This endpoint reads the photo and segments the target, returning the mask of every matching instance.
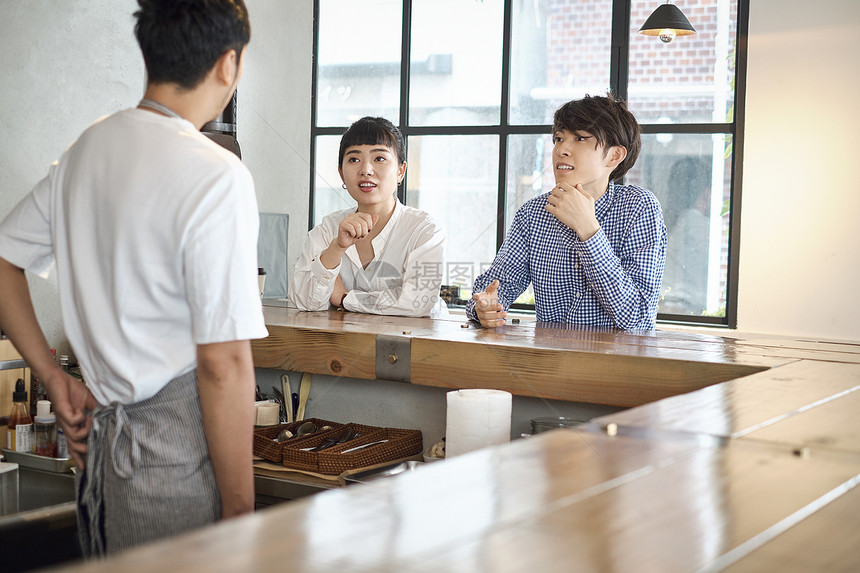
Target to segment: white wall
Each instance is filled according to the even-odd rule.
[[[858,146],[857,135],[860,131],[860,68],[856,62],[860,49],[860,3],[855,0],[829,0],[812,4],[803,0],[752,0],[751,5],[744,160],[738,318],[738,330],[860,341],[860,191],[857,187]],[[816,23],[810,13],[822,13],[824,22]]]
[[[238,89],[238,130],[244,161],[254,176],[259,206],[262,212],[288,213],[290,217],[289,257],[294,261],[306,236],[309,210],[311,84],[312,70],[313,0],[245,0],[252,22],[252,37],[248,50],[245,72]]]
[[[61,0],[38,0],[26,2],[3,0],[0,4],[0,72],[4,86],[0,93],[0,216],[5,216],[12,208],[47,172],[49,166],[87,125],[99,117],[132,105],[142,96],[144,83],[142,59],[132,33],[135,1],[91,0],[84,2],[65,2]],[[53,279],[46,281],[30,275],[31,295],[37,309],[37,315],[50,343],[62,350],[68,349],[62,329],[56,283]]]
[[[138,8],[135,0],[0,0],[0,75],[3,79],[0,105],[0,219],[47,173],[48,167],[84,128],[99,117],[136,104],[144,92],[144,66],[133,32],[133,12]],[[252,40],[248,50],[244,76],[239,88],[239,137],[244,159],[255,179],[260,210],[291,214],[290,250],[293,257],[306,232],[309,172],[310,86],[312,54],[312,0],[246,0],[252,22]],[[68,350],[62,329],[56,283],[29,276],[32,294],[40,322],[51,345]]]

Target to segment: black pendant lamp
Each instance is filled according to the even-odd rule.
[[[651,36],[659,36],[660,40],[665,43],[669,43],[673,41],[676,36],[695,35],[696,31],[680,9],[676,5],[668,3],[661,5],[652,13],[639,30],[640,34]]]

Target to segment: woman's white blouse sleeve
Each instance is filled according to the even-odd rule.
[[[332,269],[325,268],[319,260],[319,256],[330,244],[332,238],[325,221],[310,231],[295,266],[289,287],[288,300],[301,310],[306,311],[328,310],[330,303],[330,298],[334,288],[335,282],[341,268],[340,264]]]

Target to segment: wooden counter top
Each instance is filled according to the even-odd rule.
[[[473,372],[458,362],[488,360],[492,376],[505,376],[504,366],[521,373],[521,383],[502,382],[525,393],[563,392],[562,385],[587,388],[574,393],[622,401],[625,385],[658,379],[650,370],[673,373],[682,384],[660,386],[665,393],[739,372],[746,376],[604,417],[576,430],[558,430],[436,463],[384,480],[322,493],[97,562],[76,564],[60,570],[68,573],[171,570],[191,572],[488,572],[653,571],[663,573],[703,571],[860,571],[860,391],[860,345],[660,332],[643,335],[528,325],[494,331],[462,329],[457,321],[419,321],[329,313],[300,313],[266,309],[271,337],[254,345],[258,365],[324,373],[336,361],[343,376],[373,377],[378,335],[409,337],[413,383],[442,385],[442,377]],[[687,385],[681,374],[708,371]],[[616,388],[600,394],[597,381]],[[637,400],[654,395],[640,387]],[[443,373],[421,369],[436,363]]]
[[[385,373],[378,375],[377,347],[382,338],[405,349],[398,357],[410,383],[447,388],[497,388],[519,395],[622,406],[636,406],[804,359],[860,363],[860,346],[844,344],[777,339],[743,338],[667,331],[639,332],[575,328],[561,324],[526,321],[492,330],[479,328],[462,319],[440,320],[377,316],[342,312],[304,312],[278,307],[263,307],[270,336],[252,343],[256,366],[364,379],[391,379]]]
[[[66,572],[136,572],[166,570],[213,573],[242,571],[341,572],[511,572],[632,571],[668,573],[702,571],[856,571],[860,566],[860,462],[856,439],[803,449],[798,444],[820,441],[821,417],[807,420],[803,431],[789,428],[802,413],[816,409],[794,404],[772,407],[770,388],[775,379],[756,374],[748,391],[738,388],[719,401],[727,414],[735,410],[748,412],[742,428],[768,426],[774,434],[734,439],[689,431],[620,425],[614,437],[605,432],[605,418],[581,430],[557,430],[506,445],[423,466],[411,473],[313,496],[98,562],[69,567]],[[853,390],[832,388],[816,400],[836,404],[859,391],[860,365],[840,365],[843,380],[854,379]],[[848,435],[860,429],[853,398],[838,420]],[[681,400],[669,409],[671,419],[683,418]],[[657,402],[647,418],[661,419]],[[696,420],[696,411],[687,409],[687,418]],[[702,403],[715,402],[714,396],[700,398]],[[767,410],[753,416],[757,406]]]

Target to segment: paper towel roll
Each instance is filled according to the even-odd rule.
[[[510,442],[512,397],[510,393],[498,390],[475,389],[447,392],[446,447],[446,458],[462,454],[485,447]]]
[[[256,405],[255,413],[256,415],[256,426],[269,426],[278,424],[279,420],[279,404],[275,403],[261,403]]]

